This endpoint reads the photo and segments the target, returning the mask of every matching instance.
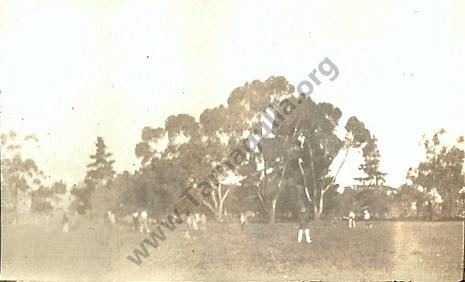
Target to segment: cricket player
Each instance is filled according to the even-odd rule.
[[[243,212],[241,212],[240,215],[240,224],[241,230],[244,230],[245,226],[247,223],[247,219]]]
[[[364,211],[364,215],[363,218],[366,224],[367,229],[368,228],[372,228],[372,225],[370,221],[371,217],[370,212],[369,214],[368,210],[365,209]]]
[[[133,227],[134,231],[140,230],[139,229],[139,212],[135,211],[132,215],[133,223]]]
[[[116,222],[115,214],[112,211],[108,210],[107,213],[108,218],[111,223],[113,224],[117,223]]]
[[[205,214],[202,213],[200,216],[200,220],[199,221],[200,225],[200,229],[203,233],[206,232],[207,219]]]
[[[62,232],[64,233],[68,233],[69,229],[69,220],[66,213],[63,213],[62,224],[63,224],[62,228]]]
[[[351,210],[348,217],[349,227],[350,228],[355,228],[355,223],[356,217],[354,212],[352,211]]]
[[[312,242],[310,237],[309,222],[309,218],[307,212],[305,208],[302,208],[299,215],[298,237],[298,242],[299,244],[302,240],[303,234],[305,234],[306,243],[310,243]]]
[[[145,231],[145,232],[149,233],[150,231],[148,225],[148,213],[144,210],[140,213],[139,220],[139,230],[141,233]]]

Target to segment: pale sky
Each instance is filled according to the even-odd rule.
[[[330,58],[339,68],[339,77],[334,81],[325,80],[312,94],[314,100],[332,102],[348,116],[356,114],[378,138],[383,170],[388,173],[387,184],[397,186],[403,182],[407,168],[417,164],[423,153],[419,144],[422,134],[429,134],[442,126],[454,136],[465,133],[465,1],[295,1],[291,2],[257,1],[30,1],[1,0],[0,5],[0,64],[1,132],[13,129],[19,133],[35,133],[40,141],[40,147],[30,155],[53,180],[62,179],[69,184],[82,181],[97,136],[103,136],[114,157],[116,171],[132,170],[139,165],[133,150],[144,126],[161,127],[169,114],[188,113],[197,117],[206,108],[225,104],[232,89],[254,79],[264,80],[273,75],[283,75],[296,86],[326,57]],[[340,180],[341,185],[350,184],[358,163],[356,153]]]

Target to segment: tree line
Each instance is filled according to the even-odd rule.
[[[247,210],[257,211],[263,221],[273,223],[278,219],[291,219],[303,207],[310,209],[315,219],[338,216],[353,210],[368,208],[379,218],[383,218],[396,207],[401,216],[415,211],[413,216],[429,217],[428,213],[434,211],[443,218],[451,218],[459,215],[463,206],[459,193],[465,185],[463,137],[459,137],[453,145],[443,143],[444,130],[439,130],[430,138],[424,137],[425,160],[408,170],[404,185],[394,188],[385,186],[386,173],[380,170],[380,154],[375,135],[354,115],[342,123],[342,111],[334,104],[323,102],[318,103],[309,98],[303,99],[284,77],[271,77],[264,81],[256,80],[232,90],[226,104],[204,110],[198,118],[185,114],[170,115],[162,127],[144,127],[141,132],[141,138],[135,147],[135,154],[140,161],[140,168],[132,173],[114,171],[112,157],[102,137],[97,137],[95,154],[91,155],[84,183],[72,189],[75,200],[73,207],[81,213],[102,214],[109,209],[124,215],[136,209],[146,209],[156,216],[166,214],[186,189],[198,198],[204,212],[219,221],[227,220],[228,215]],[[50,187],[40,186],[41,173],[32,159],[23,160],[11,143],[12,136],[2,134],[2,146],[10,151],[9,155],[2,156],[2,193],[9,193],[6,199],[16,206],[18,192],[30,190],[44,198],[67,189],[61,181]],[[355,178],[353,187],[339,187],[337,177],[347,162],[351,150],[362,151],[363,161],[359,168],[364,176]],[[241,165],[223,165],[232,158]],[[235,148],[244,148],[244,143],[247,149],[233,155]],[[39,210],[45,207],[34,207]]]

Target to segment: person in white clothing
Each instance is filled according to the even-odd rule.
[[[247,223],[247,219],[243,212],[241,212],[240,215],[240,224],[241,230],[244,230],[245,226]]]
[[[192,239],[196,240],[196,237],[198,229],[198,224],[197,220],[198,216],[195,215],[197,214],[189,213],[187,215],[187,229],[185,234],[185,238],[188,239]]]
[[[195,240],[198,234],[199,229],[199,225],[200,215],[198,213],[194,213],[196,214],[193,214],[192,227],[193,235]]]
[[[354,212],[352,211],[350,211],[348,218],[349,224],[349,228],[355,228],[355,223],[356,217]]]
[[[114,224],[116,223],[115,214],[109,210],[108,209],[107,214],[108,218],[111,223]]]
[[[132,213],[133,225],[133,230],[135,231],[139,230],[139,212],[135,211],[137,212]]]
[[[200,223],[200,229],[203,233],[206,232],[207,219],[205,214],[202,213],[200,216],[199,225]]]
[[[367,229],[368,228],[372,228],[372,225],[370,221],[371,217],[370,212],[369,214],[368,210],[365,209],[364,211],[364,215],[363,218],[366,224]]]
[[[303,234],[305,234],[306,243],[311,243],[309,224],[309,218],[307,212],[305,208],[302,208],[299,215],[298,237],[298,242],[299,244],[302,240]]]
[[[68,233],[69,229],[69,221],[68,217],[66,213],[63,214],[62,222],[63,226],[62,227],[62,232],[64,233]]]
[[[141,212],[139,218],[139,232],[144,232],[144,231],[148,233],[150,232],[148,225],[148,214],[145,210]]]

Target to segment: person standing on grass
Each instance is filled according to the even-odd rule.
[[[350,228],[355,228],[355,221],[356,217],[354,212],[352,211],[351,210],[348,217],[349,227]]]
[[[139,228],[140,233],[146,232],[147,233],[151,232],[150,231],[148,225],[148,215],[147,211],[143,210],[140,214],[139,219]]]
[[[62,223],[63,227],[62,225],[62,231],[63,233],[67,233],[69,230],[69,225],[68,227],[69,221],[69,220],[66,214],[66,212],[63,213]]]
[[[298,237],[298,242],[299,244],[302,240],[303,235],[305,234],[306,243],[310,243],[312,242],[310,237],[309,222],[309,218],[307,212],[305,208],[302,208],[299,215]]]
[[[193,214],[192,213],[193,218],[192,223],[192,227],[193,239],[196,241],[199,233],[199,227],[200,215],[197,213]]]
[[[185,234],[185,238],[187,239],[191,239],[191,232],[193,236],[194,235],[192,229],[193,231],[193,227],[194,221],[195,220],[193,215],[190,211],[186,211],[186,218],[187,228]]]
[[[133,229],[134,231],[138,231],[139,229],[139,213],[136,211],[132,213],[133,225]]]
[[[207,220],[206,215],[202,213],[200,216],[200,229],[202,232],[203,233],[207,232],[206,231]]]
[[[366,224],[367,229],[368,228],[372,228],[372,225],[370,221],[371,217],[370,212],[369,214],[368,210],[365,209],[364,211],[364,215],[363,218]]]
[[[112,213],[112,211],[108,210],[107,213],[108,218],[110,222],[110,223],[115,224],[116,222],[115,215],[116,214]]]
[[[240,214],[240,224],[241,230],[244,230],[246,223],[247,225],[247,221],[246,217],[242,211]]]

